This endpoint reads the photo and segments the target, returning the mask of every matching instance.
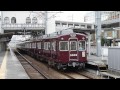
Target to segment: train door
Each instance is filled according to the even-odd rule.
[[[78,61],[78,49],[77,45],[78,39],[69,39],[69,61]]]

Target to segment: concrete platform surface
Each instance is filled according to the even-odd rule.
[[[12,50],[8,51],[5,52],[1,53],[0,54],[0,79],[30,79],[26,72],[25,71],[23,67],[17,58],[12,51]]]
[[[101,57],[103,56],[99,57],[98,57],[94,55],[91,55],[87,57],[88,63],[94,65],[104,64],[108,65],[108,57]]]

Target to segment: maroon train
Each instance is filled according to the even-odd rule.
[[[49,65],[57,67],[57,69],[61,69],[66,68],[70,66],[70,67],[85,68],[85,63],[87,62],[87,58],[86,41],[86,36],[85,34],[77,33],[70,33],[70,32],[67,34],[59,34],[51,36],[50,35],[46,35],[46,38],[45,36],[40,39],[32,41],[29,41],[21,45],[25,47],[22,47],[22,49],[28,54],[32,56],[37,58],[37,59],[42,61],[43,60],[47,61]]]

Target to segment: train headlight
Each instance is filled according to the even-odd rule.
[[[61,38],[61,40],[64,40],[64,38]]]
[[[85,52],[82,52],[82,57],[85,57]]]

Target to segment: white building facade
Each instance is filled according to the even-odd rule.
[[[28,11],[1,11],[0,14],[1,17],[0,22],[0,33],[5,33],[7,31],[17,30],[15,31],[20,30],[24,30],[22,29],[30,30],[34,30],[32,31],[37,30],[43,30],[44,28],[44,12],[40,11],[34,11],[36,12]]]
[[[77,22],[63,21],[56,21],[58,20],[55,21],[56,27],[56,31],[58,31],[64,29],[71,28],[72,27],[77,28],[90,29],[94,29],[94,24],[88,23],[83,23]]]

